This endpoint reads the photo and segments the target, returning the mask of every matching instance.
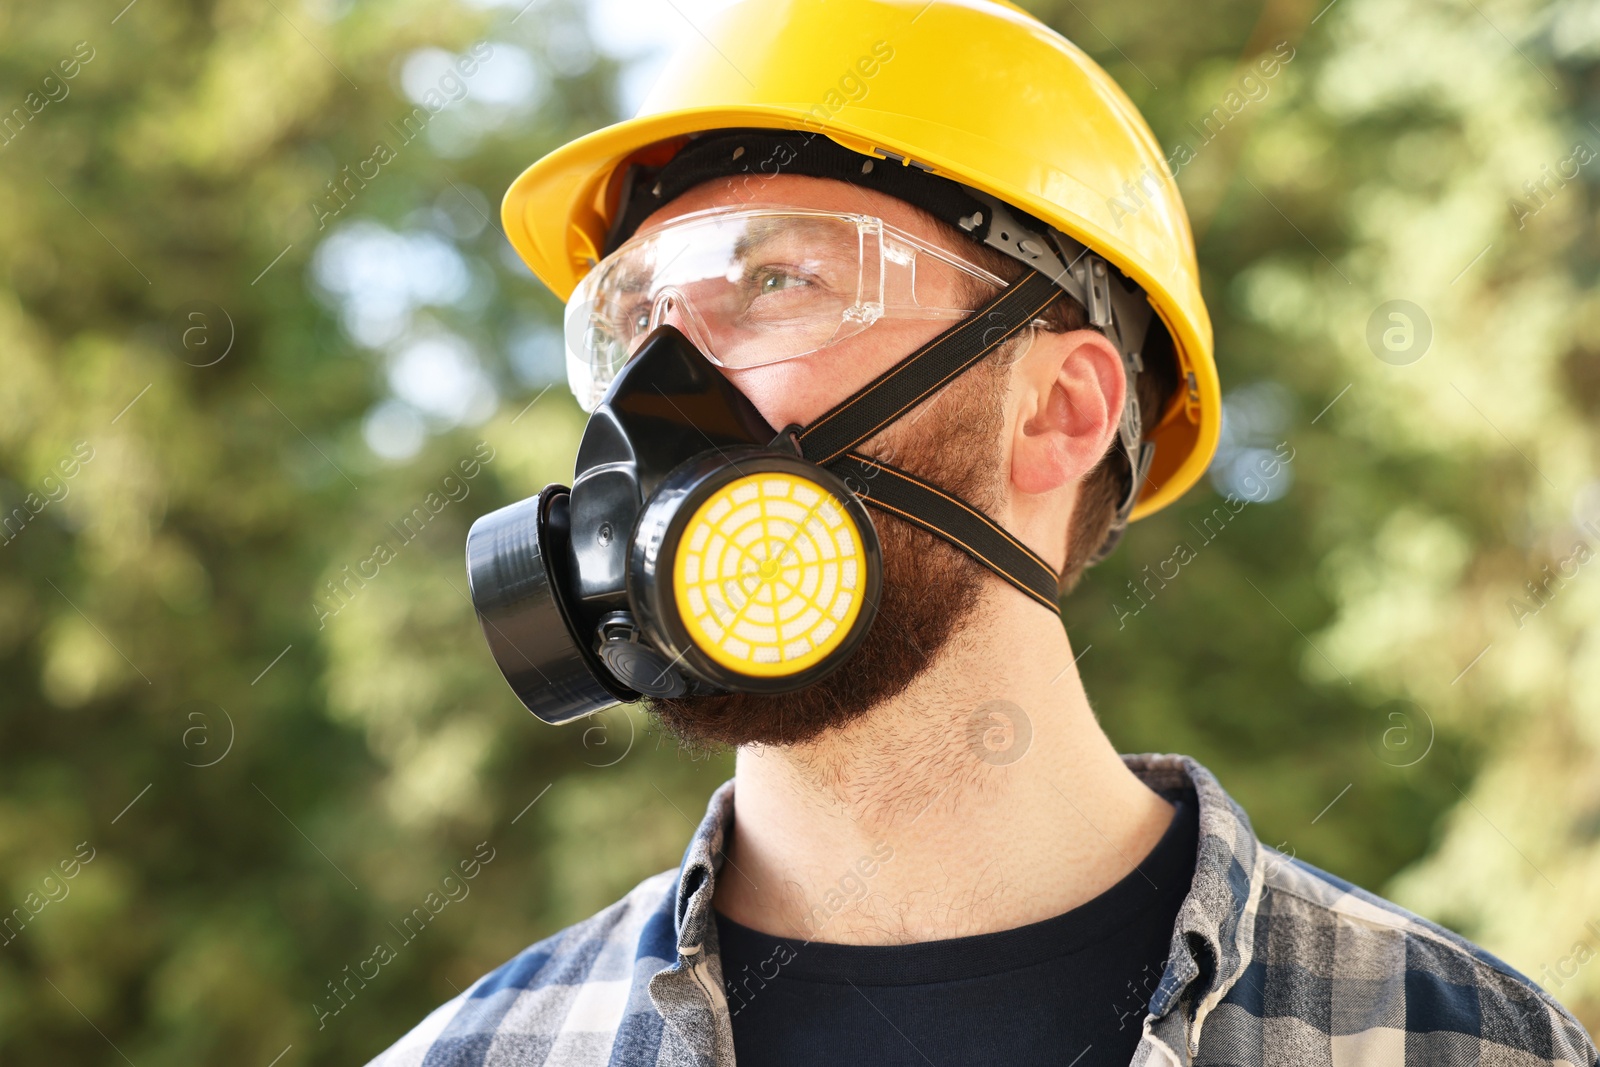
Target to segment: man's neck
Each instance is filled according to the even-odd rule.
[[[740,749],[737,760],[734,827],[714,897],[716,909],[736,922],[774,934],[798,939],[853,944],[897,944],[973,935],[1022,926],[1066,911],[1095,897],[1128,874],[1161,838],[1174,809],[1127,770],[1093,716],[1064,630],[1044,610],[993,582],[977,614],[908,690],[857,721],[805,745]]]

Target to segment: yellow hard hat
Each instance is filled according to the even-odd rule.
[[[1039,218],[1098,252],[1141,286],[1171,335],[1179,365],[1178,395],[1147,436],[1157,444],[1154,460],[1131,517],[1138,519],[1172,502],[1201,476],[1215,450],[1220,428],[1220,394],[1210,321],[1200,293],[1192,233],[1177,189],[1154,136],[1128,97],[1090,57],[1030,14],[1003,0],[740,0],[696,21],[697,34],[672,55],[635,117],[578,138],[532,164],[510,187],[501,206],[506,236],[533,273],[564,301],[599,257],[619,205],[624,164],[646,159],[660,164],[692,134],[735,126],[815,131],[858,153],[892,157],[988,193]]]

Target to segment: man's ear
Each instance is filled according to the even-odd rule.
[[[1124,405],[1127,385],[1121,357],[1109,339],[1089,328],[1055,334],[1037,327],[1031,346],[1014,366],[1013,387],[1018,406],[1012,452],[1011,479],[1018,492],[1043,494],[1076,484],[1100,462],[1115,435]]]

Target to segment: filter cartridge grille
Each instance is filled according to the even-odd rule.
[[[862,609],[867,560],[860,529],[837,497],[814,481],[784,471],[744,475],[719,488],[699,506],[684,527],[674,563],[674,593],[680,617],[694,645],[720,665],[744,675],[782,678],[820,663],[846,639]]]

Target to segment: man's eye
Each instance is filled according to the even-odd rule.
[[[763,295],[808,285],[808,280],[798,275],[779,271],[769,271],[762,274],[757,280],[757,293]]]
[[[620,318],[625,335],[631,338],[643,332],[648,327],[650,316],[650,309],[647,305],[641,304],[627,311]]]

